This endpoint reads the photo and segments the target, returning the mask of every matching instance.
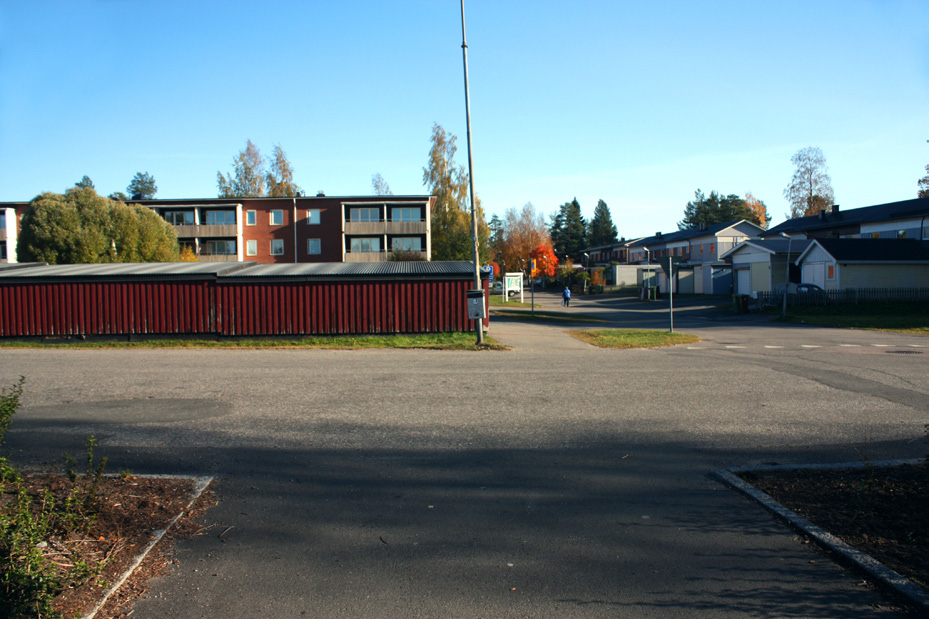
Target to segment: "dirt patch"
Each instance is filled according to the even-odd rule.
[[[783,505],[855,548],[866,553],[923,588],[929,588],[929,529],[926,525],[929,512],[929,465],[920,464],[889,467],[868,467],[860,469],[804,469],[742,472],[738,475]]]
[[[131,611],[130,604],[146,590],[146,584],[153,576],[164,572],[171,564],[170,550],[173,539],[197,534],[201,529],[196,520],[216,501],[209,487],[189,508],[197,480],[189,478],[128,477],[103,477],[97,481],[92,509],[88,513],[89,528],[54,535],[42,544],[42,557],[63,573],[78,566],[88,566],[90,576],[79,585],[65,588],[55,597],[54,608],[64,617],[80,617],[94,608],[104,597],[109,589],[152,541],[156,532],[165,529],[178,514],[184,513],[135,571],[100,611],[98,617],[126,617]],[[47,489],[59,501],[65,501],[75,485],[65,475],[24,475],[24,486],[30,495],[40,502]],[[0,509],[6,508],[15,497],[8,493],[0,497]]]

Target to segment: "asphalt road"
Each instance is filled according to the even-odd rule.
[[[16,462],[61,462],[61,453],[81,454],[84,437],[95,433],[113,472],[216,474],[220,503],[206,514],[210,532],[179,544],[179,565],[137,605],[133,617],[316,617],[325,618],[462,617],[897,617],[887,601],[755,505],[708,477],[717,468],[766,462],[825,462],[925,456],[924,426],[929,420],[929,338],[778,325],[754,316],[723,316],[691,299],[675,315],[675,330],[699,334],[701,343],[658,350],[602,350],[583,344],[556,327],[494,321],[490,335],[514,348],[505,352],[375,351],[63,351],[5,350],[0,353],[0,384],[26,375],[26,397],[6,441]],[[573,300],[570,311],[607,316],[617,326],[667,327],[666,305],[604,298]],[[557,297],[539,294],[536,299],[555,310]]]

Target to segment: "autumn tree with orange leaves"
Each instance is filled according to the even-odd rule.
[[[530,259],[535,261],[535,266],[530,275],[532,278],[545,277],[555,277],[559,263],[550,242],[539,245],[533,249],[530,255]]]
[[[527,203],[518,212],[514,206],[506,211],[495,242],[500,258],[510,272],[526,269],[535,249],[541,246],[551,247],[551,241],[543,215],[536,211],[532,203]]]

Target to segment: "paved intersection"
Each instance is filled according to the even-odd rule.
[[[18,461],[60,461],[61,452],[79,453],[84,435],[96,433],[113,470],[216,474],[220,503],[208,513],[209,533],[180,544],[175,572],[155,582],[150,596],[137,605],[134,617],[829,617],[898,617],[886,601],[755,506],[708,477],[715,468],[771,462],[841,461],[924,455],[923,426],[929,416],[929,355],[887,354],[891,350],[929,341],[905,336],[772,325],[751,315],[723,320],[707,308],[682,308],[674,326],[703,338],[693,347],[624,351],[597,349],[568,336],[562,328],[495,321],[491,334],[514,350],[483,353],[424,351],[4,351],[0,359],[0,382],[27,376],[25,401],[7,441]],[[655,305],[578,299],[571,311],[604,313],[617,324],[662,328],[666,319]]]

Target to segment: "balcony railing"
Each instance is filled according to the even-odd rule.
[[[237,226],[226,224],[224,225],[176,225],[175,229],[179,238],[208,237],[233,237],[237,235]]]
[[[378,222],[345,222],[344,227],[345,234],[350,235],[370,235],[393,234],[404,234],[408,235],[419,234],[426,234],[427,230],[427,224],[425,221],[413,222],[403,222],[382,221]]]
[[[378,262],[386,262],[390,260],[390,257],[393,252],[346,252],[344,262],[349,263]],[[423,260],[427,260],[426,252],[404,252],[409,255],[411,254],[421,257]]]
[[[235,262],[239,260],[236,254],[209,254],[201,252],[198,256],[199,262]]]

